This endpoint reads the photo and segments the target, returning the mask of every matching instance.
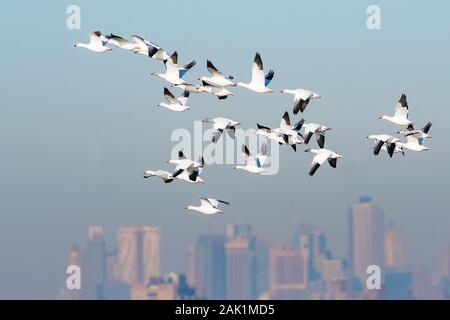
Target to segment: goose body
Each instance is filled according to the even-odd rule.
[[[256,53],[252,66],[252,77],[250,82],[246,83],[240,82],[236,83],[236,86],[246,88],[252,91],[259,93],[271,93],[274,91],[267,87],[273,78],[274,74],[273,70],[270,70],[265,76],[264,73],[263,63],[259,53]]]
[[[133,49],[134,53],[143,55],[148,56],[153,59],[164,61],[170,58],[166,51],[156,44],[148,41],[143,38],[142,37],[137,35],[133,35],[132,38],[132,43],[135,47]]]
[[[215,130],[212,137],[212,141],[213,143],[217,142],[224,130],[225,131],[226,131],[231,138],[234,139],[235,137],[235,132],[236,126],[240,124],[240,122],[225,118],[219,117],[215,118],[208,118],[202,119],[202,122],[207,123],[213,123],[213,127]]]
[[[235,84],[224,76],[212,63],[210,60],[207,60],[207,68],[209,72],[211,75],[210,77],[206,77],[204,76],[199,78],[198,80],[200,80],[210,84],[211,85],[221,87],[231,86],[235,86]]]
[[[375,135],[370,135],[366,138],[375,140],[374,153],[377,156],[384,145],[385,145],[387,151],[390,157],[392,157],[396,148],[397,148],[397,145],[400,141],[401,140],[390,135],[384,134],[377,134]]]
[[[325,132],[329,130],[331,130],[332,129],[328,127],[320,124],[314,123],[305,123],[307,124],[303,124],[304,132],[304,140],[305,144],[308,144],[313,134],[317,137],[316,138],[318,144],[320,148],[324,148],[325,140]]]
[[[304,151],[306,152],[310,152],[315,154],[315,155],[312,162],[309,173],[309,176],[313,176],[319,167],[326,161],[328,161],[331,167],[336,168],[337,164],[337,159],[342,158],[342,156],[331,150],[323,148],[319,149],[308,149]]]
[[[221,203],[228,205],[230,204],[229,202],[217,199],[211,198],[201,198],[200,201],[200,206],[197,206],[189,205],[184,208],[187,210],[192,210],[208,215],[223,214],[223,211],[218,209],[218,205]]]
[[[173,95],[167,88],[164,88],[164,96],[166,100],[167,101],[159,104],[158,103],[158,107],[166,108],[172,111],[179,112],[188,111],[192,109],[186,105],[187,101],[188,101],[189,93],[188,91],[184,91],[182,95],[176,99]]]
[[[431,138],[431,137],[428,133],[433,123],[429,122],[422,128],[415,131],[414,126],[411,125],[406,128],[406,130],[401,130],[396,133],[401,134],[406,137],[411,136],[412,136],[418,139],[424,139]]]
[[[90,32],[89,35],[90,42],[86,44],[84,43],[76,43],[73,47],[80,48],[84,48],[97,53],[101,53],[112,50],[112,48],[106,46],[107,42],[108,43],[106,38],[102,35],[100,31],[96,31],[94,32]]]
[[[180,76],[180,73],[178,65],[178,55],[176,51],[166,60],[164,60],[164,64],[166,68],[166,72],[164,73],[155,72],[151,73],[151,75],[156,76],[165,80],[174,85],[185,84],[186,84],[186,81],[182,80]]]
[[[233,93],[223,87],[212,85],[206,81],[202,81],[202,86],[200,86],[200,88],[201,92],[205,92],[210,93],[214,95],[220,100],[225,99],[229,96],[233,96]]]
[[[245,165],[236,165],[235,164],[234,169],[243,170],[251,173],[258,174],[268,171],[264,167],[263,169],[264,162],[266,158],[266,154],[262,154],[264,153],[266,149],[265,147],[263,151],[258,157],[257,155],[254,159],[249,151],[246,145],[242,145],[242,152],[244,153]]]
[[[173,181],[174,179],[170,173],[166,171],[162,170],[153,171],[149,170],[146,170],[143,175],[143,177],[147,179],[148,178],[154,176],[161,178],[165,183],[169,183]]]
[[[108,43],[113,45],[122,49],[129,50],[135,50],[136,46],[135,44],[117,35],[115,35],[111,33],[109,36],[105,36],[105,39],[106,37]]]
[[[402,95],[399,100],[395,107],[395,111],[393,116],[389,116],[385,115],[382,116],[378,119],[386,120],[393,123],[398,125],[405,126],[413,125],[414,123],[408,119],[408,115],[409,109],[406,96],[407,95],[403,94]]]
[[[293,94],[294,95],[293,108],[293,114],[297,114],[299,111],[303,113],[310,101],[309,100],[322,98],[322,96],[309,90],[298,88],[300,89],[287,89],[281,90],[281,93]]]
[[[423,145],[423,140],[424,139],[420,138],[419,139],[413,136],[407,136],[406,139],[406,143],[402,142],[398,142],[398,145],[402,147],[403,149],[407,149],[411,151],[419,152],[423,151],[427,151],[430,149],[424,146]]]

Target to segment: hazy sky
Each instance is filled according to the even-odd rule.
[[[0,228],[0,298],[54,298],[63,283],[67,251],[74,244],[85,247],[88,225],[102,225],[112,247],[117,226],[149,224],[162,227],[162,271],[184,271],[186,246],[197,234],[211,230],[220,231],[226,223],[251,223],[257,234],[271,240],[289,240],[295,222],[315,223],[325,230],[334,253],[340,257],[346,255],[348,238],[347,221],[348,206],[362,195],[370,195],[384,210],[388,221],[394,221],[406,234],[409,262],[437,267],[443,246],[450,243],[449,228],[450,224],[449,205],[450,151],[446,142],[449,111],[450,4],[446,2],[421,3],[410,1],[310,1],[276,1],[255,6],[243,1],[210,1],[154,3],[149,1],[114,3],[103,1],[44,1],[34,2],[16,1],[1,4],[0,21],[2,36],[0,67],[1,100],[0,117],[1,175]],[[209,166],[204,171],[205,185],[174,183],[166,185],[159,180],[144,180],[141,175],[144,169],[173,169],[166,162],[175,143],[169,140],[175,128],[193,129],[193,121],[206,117],[222,116],[241,121],[243,129],[254,127],[257,122],[275,126],[285,110],[291,111],[292,96],[279,94],[259,95],[241,88],[231,89],[236,95],[222,102],[207,94],[191,96],[191,113],[175,113],[155,108],[162,98],[163,80],[148,76],[151,72],[163,70],[161,62],[118,49],[101,55],[73,47],[74,42],[87,42],[87,33],[94,30],[122,35],[139,34],[171,51],[178,50],[180,63],[196,59],[198,63],[185,77],[192,81],[206,73],[206,59],[211,59],[219,69],[241,81],[250,80],[251,62],[256,51],[260,52],[266,69],[272,68],[276,73],[271,88],[309,88],[323,95],[324,99],[312,102],[304,115],[306,120],[326,124],[334,129],[327,135],[326,145],[344,156],[336,170],[324,165],[312,179],[307,174],[312,157],[300,148],[296,154],[288,147],[281,149],[281,167],[277,176],[259,176],[233,171],[230,165]],[[432,120],[430,152],[414,153],[389,159],[386,154],[374,158],[367,135],[371,133],[395,133],[397,126],[377,119],[382,114],[390,114],[402,92],[407,93],[411,117],[420,126]],[[212,217],[185,214],[184,205],[197,203],[200,196],[209,196],[232,201],[224,216]],[[381,30],[371,31],[366,28],[366,9],[372,3],[381,7]],[[77,3],[81,9],[81,30],[66,29],[66,7]]]

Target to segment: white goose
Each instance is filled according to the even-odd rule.
[[[166,73],[162,73],[156,72],[151,73],[152,76],[156,76],[161,78],[169,82],[174,85],[185,84],[187,83],[183,79],[182,81],[181,76],[183,76],[185,72],[183,74],[180,70],[178,66],[178,55],[176,51],[166,60],[164,60],[164,64],[166,68]],[[195,61],[194,61],[189,64],[193,64],[191,66],[195,65]]]
[[[328,161],[331,167],[336,168],[337,164],[337,159],[342,158],[342,156],[338,154],[331,150],[322,148],[320,149],[308,149],[304,151],[306,152],[310,152],[316,154],[313,159],[309,173],[309,176],[313,176],[314,174],[321,165],[326,161]]]
[[[197,162],[186,158],[182,149],[178,153],[178,159],[171,159],[166,162],[176,165],[174,173],[173,172],[172,177],[181,180],[193,183],[204,183],[204,181],[199,177],[202,171],[202,169],[205,165],[204,158],[200,156],[200,160]]]
[[[173,181],[174,179],[172,176],[172,174],[166,171],[162,170],[153,171],[149,170],[145,170],[147,171],[144,171],[143,177],[147,179],[148,178],[153,176],[160,177],[165,183],[169,183]]]
[[[207,123],[213,123],[213,127],[216,131],[213,133],[212,140],[213,143],[217,142],[224,130],[226,130],[229,136],[233,139],[235,138],[235,127],[241,123],[239,122],[225,118],[219,117],[216,118],[208,118],[202,119],[202,122]]]
[[[258,130],[257,129],[256,134],[261,135],[266,138],[266,139],[275,141],[279,143],[280,145],[289,143],[289,136],[285,134],[281,134],[278,132],[268,127],[261,125],[257,122],[257,126]]]
[[[235,164],[234,169],[243,170],[247,171],[251,173],[259,174],[267,171],[263,166],[264,164],[262,160],[266,160],[266,154],[260,154],[260,155],[253,158],[248,149],[246,145],[242,145],[242,152],[244,153],[245,165],[236,165]],[[264,148],[263,153],[265,149]],[[262,156],[263,158],[260,157]]]
[[[226,88],[213,85],[212,85],[205,81],[202,81],[202,86],[199,87],[200,91],[210,93],[214,95],[220,100],[226,99],[229,96],[233,96],[234,94],[228,90]]]
[[[113,50],[112,49],[112,48],[106,46],[107,42],[107,39],[102,35],[100,31],[96,31],[94,32],[90,32],[89,35],[90,42],[88,44],[82,43],[76,43],[73,47],[80,48],[84,48],[94,52],[100,53]]]
[[[210,215],[221,214],[225,213],[224,212],[218,209],[219,202],[220,203],[224,203],[222,204],[230,205],[230,203],[226,201],[221,200],[212,198],[201,198],[200,201],[200,206],[196,206],[190,205],[186,206],[184,209],[197,211],[203,214]]]
[[[107,42],[117,47],[127,50],[134,50],[136,47],[137,46],[133,43],[117,35],[115,35],[111,33],[109,36],[105,36],[105,37],[107,40]]]
[[[430,149],[424,146],[423,145],[423,139],[419,139],[413,136],[407,136],[406,139],[406,143],[402,142],[400,142],[396,143],[404,149],[407,149],[412,151],[419,152],[423,151],[427,151]]]
[[[384,144],[385,146],[386,144],[386,150],[391,158],[392,158],[393,155],[398,143],[400,142],[400,139],[394,137],[390,135],[384,134],[378,134],[376,135],[370,135],[366,138],[375,140],[374,155],[378,155]]]
[[[192,93],[198,93],[207,92],[201,86],[193,84],[185,83],[187,84],[179,84],[171,85],[172,87],[176,87],[181,89],[185,91],[188,91]]]
[[[151,58],[163,61],[164,61],[170,58],[166,51],[159,46],[153,43],[146,40],[140,36],[136,35],[132,35],[132,42],[134,46],[134,53],[148,56]]]
[[[164,89],[164,96],[167,102],[167,103],[163,102],[159,104],[158,103],[158,107],[166,108],[172,111],[178,112],[189,111],[192,109],[186,105],[187,101],[188,101],[189,93],[188,91],[184,91],[182,95],[180,97],[176,98],[174,96],[165,86]]]
[[[231,86],[235,86],[235,84],[224,76],[212,63],[210,60],[207,60],[207,68],[211,75],[211,77],[201,76],[203,77],[198,78],[198,80],[200,80],[210,84],[211,85],[222,87]]]
[[[273,78],[274,74],[273,70],[271,70],[264,76],[263,63],[259,53],[256,53],[252,66],[252,77],[250,82],[246,83],[240,82],[236,83],[236,86],[243,87],[258,93],[271,93],[274,91],[267,87]]]
[[[298,88],[300,89],[287,89],[281,90],[281,93],[286,93],[295,95],[294,96],[294,100],[293,113],[297,114],[299,111],[303,113],[311,99],[317,99],[322,98],[322,96],[313,92],[309,90]]]
[[[279,128],[274,129],[274,131],[278,132],[281,134],[286,134],[291,137],[297,138],[299,135],[302,136],[299,132],[301,129],[304,123],[304,119],[302,119],[294,125],[290,125],[290,119],[289,115],[287,111],[286,110],[282,117]]]
[[[413,125],[408,126],[405,130],[401,130],[396,133],[401,134],[406,137],[408,136],[412,136],[420,140],[420,139],[424,139],[431,138],[431,137],[428,133],[433,123],[429,122],[424,126],[424,127],[418,130],[415,130]]]
[[[408,119],[408,115],[409,107],[408,109],[407,99],[405,94],[402,94],[402,95],[395,107],[395,111],[394,116],[390,116],[384,115],[379,118],[379,119],[386,120],[395,124],[405,126],[413,125],[414,123]]]
[[[325,126],[320,124],[314,123],[305,123],[307,124],[303,124],[305,141],[304,139],[305,144],[308,144],[313,134],[315,134],[317,142],[320,148],[324,148],[325,140],[325,132],[329,130],[331,130],[331,128]]]

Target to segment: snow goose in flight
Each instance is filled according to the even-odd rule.
[[[390,116],[384,115],[379,118],[379,119],[386,120],[398,125],[406,126],[413,125],[414,123],[408,119],[408,112],[409,110],[406,96],[407,95],[403,94],[402,95],[395,107],[395,109],[394,116]]]
[[[309,90],[301,89],[302,88],[298,89],[293,89],[295,90],[287,89],[281,90],[281,93],[286,93],[295,95],[294,96],[294,100],[293,113],[297,114],[299,111],[303,113],[311,99],[317,99],[322,98],[322,96],[313,92]]]
[[[222,87],[231,86],[235,86],[235,83],[234,83],[228,79],[214,66],[210,60],[207,60],[207,68],[211,75],[211,77],[201,76],[203,77],[198,78],[198,80],[200,80],[215,86]]]
[[[258,93],[270,93],[274,91],[267,87],[273,78],[274,74],[273,70],[269,70],[269,72],[264,76],[263,63],[260,54],[256,53],[252,66],[252,77],[250,83],[244,83],[240,82],[236,83],[236,86],[243,87]]]
[[[378,155],[384,144],[385,146],[386,144],[386,150],[388,153],[390,157],[392,157],[396,148],[397,145],[400,141],[401,140],[390,135],[384,134],[378,134],[376,135],[370,135],[366,138],[375,140],[374,155]]]
[[[171,164],[175,164],[176,165],[174,173],[173,172],[172,177],[189,182],[198,183],[204,183],[204,181],[199,177],[202,169],[205,165],[204,158],[200,156],[200,160],[197,162],[186,158],[182,149],[178,153],[178,158],[166,161]]]
[[[192,109],[186,105],[187,101],[188,101],[189,93],[188,91],[184,91],[182,95],[176,99],[173,95],[165,86],[164,88],[164,96],[167,102],[167,103],[163,102],[159,104],[158,103],[158,107],[166,108],[173,111],[178,112],[188,111]]]
[[[205,182],[200,176],[202,172],[203,168],[201,167],[191,167],[187,169],[186,169],[176,176],[173,178],[180,180],[194,184],[202,183],[206,183]]]
[[[216,143],[225,129],[228,134],[233,140],[235,137],[235,127],[241,123],[239,122],[225,118],[219,117],[216,118],[209,119],[209,118],[202,119],[202,122],[207,123],[213,123],[213,127],[215,130],[212,137],[212,143]]]
[[[218,209],[219,202],[227,205],[231,204],[229,202],[217,199],[211,198],[201,198],[200,201],[200,206],[197,206],[189,205],[184,208],[187,210],[192,210],[197,211],[203,214],[210,215],[221,214],[225,213],[223,211]]]
[[[136,48],[135,44],[117,35],[115,35],[111,33],[109,36],[107,34],[105,37],[107,40],[107,42],[117,47],[127,50],[133,50]]]
[[[331,130],[331,128],[325,126],[320,124],[314,123],[305,123],[307,124],[303,124],[305,141],[304,139],[305,144],[308,144],[313,134],[315,134],[317,141],[318,144],[320,148],[324,148],[325,142],[325,132],[329,130]]]
[[[313,176],[314,174],[321,165],[326,161],[328,161],[331,167],[336,168],[337,164],[337,160],[338,158],[342,158],[342,156],[329,149],[322,148],[320,149],[308,149],[304,151],[306,152],[310,152],[315,154],[311,166],[309,173],[309,176]]]
[[[178,67],[178,55],[176,51],[170,56],[170,58],[166,60],[164,60],[164,64],[166,68],[166,73],[153,72],[151,75],[159,77],[169,82],[174,85],[182,84],[186,84],[186,81],[182,80],[181,77],[183,75]]]
[[[198,93],[207,92],[201,86],[193,84],[185,83],[187,84],[179,84],[171,85],[172,87],[176,87],[181,89],[185,91],[188,91],[192,93]]]
[[[264,157],[262,159],[266,160],[266,158],[263,156],[267,156],[264,154],[254,157],[252,157],[252,156],[248,149],[246,145],[242,145],[242,151],[244,154],[245,165],[236,165],[235,164],[234,169],[243,170],[247,171],[251,173],[259,174],[267,171],[263,166],[260,156]]]
[[[304,123],[304,119],[301,119],[299,122],[292,126],[290,123],[290,119],[289,115],[287,111],[286,110],[282,117],[279,128],[274,129],[274,131],[278,132],[281,134],[286,134],[291,137],[297,138],[299,135],[303,137],[299,132],[301,129]]]
[[[210,93],[214,95],[220,100],[226,99],[229,96],[233,96],[234,94],[225,88],[213,85],[210,84],[205,81],[202,81],[202,86],[199,87],[200,91]]]
[[[173,181],[174,179],[170,173],[166,171],[162,170],[153,171],[149,170],[146,170],[143,175],[143,177],[147,179],[148,178],[153,176],[160,177],[165,183],[169,183]]]
[[[288,144],[288,139],[289,137],[285,134],[281,134],[278,132],[268,127],[261,125],[257,122],[257,126],[258,130],[257,129],[256,134],[261,135],[266,138],[266,139],[275,141],[279,143],[280,145],[284,144]]]
[[[73,47],[80,48],[84,48],[94,52],[100,53],[113,50],[112,49],[112,48],[106,46],[107,42],[107,39],[102,35],[100,31],[96,31],[94,32],[90,32],[89,35],[90,42],[88,44],[82,43],[76,43]]]
[[[417,152],[426,151],[427,151],[430,149],[424,146],[423,145],[423,139],[421,138],[419,139],[411,135],[406,137],[406,143],[402,142],[401,142],[396,143],[401,146],[404,149],[406,149]]]
[[[408,126],[405,130],[401,130],[396,133],[401,134],[406,137],[408,136],[412,136],[418,139],[424,139],[431,138],[431,137],[428,133],[433,123],[429,122],[424,126],[424,127],[419,130],[415,130],[413,125]]]
[[[156,44],[148,41],[143,38],[140,36],[136,35],[132,35],[132,42],[134,46],[134,53],[148,56],[151,58],[163,61],[164,61],[170,58],[166,51]]]

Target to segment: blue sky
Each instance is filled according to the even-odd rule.
[[[111,4],[105,1],[41,1],[37,3],[19,1],[1,4],[0,23],[3,33],[0,83],[2,87],[0,141],[3,151],[0,160],[1,189],[0,216],[0,297],[54,298],[62,282],[67,251],[72,244],[85,245],[88,225],[104,225],[110,243],[114,243],[116,226],[150,224],[162,227],[163,271],[184,271],[186,244],[198,234],[212,229],[220,231],[226,223],[251,223],[258,234],[272,240],[289,240],[293,223],[299,221],[319,224],[328,235],[334,253],[343,257],[347,250],[347,207],[361,195],[368,194],[384,209],[387,218],[405,231],[410,262],[436,267],[443,245],[450,243],[448,228],[450,223],[448,191],[450,151],[445,141],[449,99],[450,6],[447,2],[423,3],[412,1],[313,1],[280,1],[255,5],[241,1],[205,1],[161,4],[144,1]],[[177,50],[181,63],[197,59],[198,64],[185,77],[191,80],[206,74],[206,59],[211,59],[217,67],[241,81],[249,80],[251,62],[256,51],[260,52],[265,66],[276,71],[271,86],[275,89],[305,87],[324,95],[322,101],[314,101],[304,115],[305,120],[326,124],[334,129],[327,135],[327,145],[344,156],[336,170],[324,166],[313,179],[307,176],[311,155],[282,148],[279,175],[262,177],[233,172],[230,166],[206,167],[204,174],[206,185],[170,184],[140,178],[144,169],[170,168],[166,163],[173,145],[169,137],[175,128],[193,129],[193,120],[219,116],[240,120],[244,128],[252,128],[257,123],[276,124],[285,110],[291,111],[291,95],[259,95],[236,87],[234,96],[222,102],[207,94],[191,97],[192,112],[180,114],[157,110],[154,106],[161,101],[164,82],[149,76],[150,72],[162,70],[162,63],[116,49],[103,55],[73,48],[73,43],[86,41],[88,32],[95,30],[122,35],[139,34],[171,51]],[[402,91],[408,95],[411,118],[421,126],[432,120],[430,153],[410,153],[404,158],[373,157],[366,135],[370,133],[395,133],[397,126],[377,120],[381,114],[390,114]],[[226,199],[232,202],[225,215],[215,219],[185,214],[183,207],[205,195]],[[366,28],[366,7],[375,3],[381,7],[381,30],[371,31]],[[77,3],[81,9],[81,30],[66,29],[66,7]]]

